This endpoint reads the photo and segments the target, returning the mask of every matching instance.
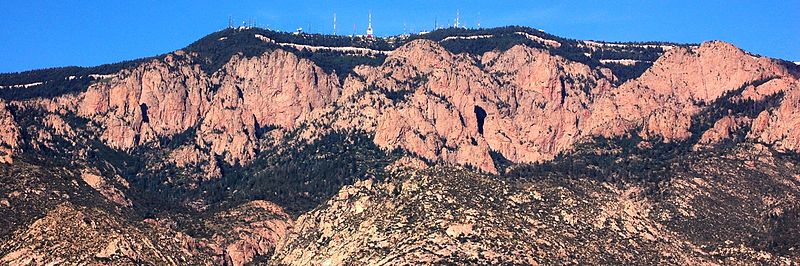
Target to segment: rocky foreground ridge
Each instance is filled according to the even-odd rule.
[[[300,217],[287,237],[279,244],[273,259],[276,264],[299,265],[337,265],[368,264],[394,265],[455,263],[460,264],[514,264],[518,265],[593,264],[684,265],[709,264],[740,265],[797,263],[797,256],[777,256],[758,247],[764,233],[782,231],[777,237],[790,244],[797,235],[784,230],[783,226],[795,226],[754,218],[760,216],[781,217],[786,213],[796,217],[797,206],[793,202],[799,194],[796,164],[770,154],[762,145],[735,148],[723,154],[699,154],[666,163],[673,167],[672,178],[655,188],[649,185],[629,183],[619,186],[593,180],[564,178],[511,180],[479,175],[465,171],[437,167],[422,171],[402,171],[386,182],[376,183],[366,180],[347,187],[318,209]],[[766,177],[764,173],[771,170],[781,174]]]
[[[0,237],[0,261],[9,264],[39,264],[67,262],[122,264],[243,264],[251,262],[286,264],[399,264],[421,262],[544,264],[581,263],[693,264],[698,263],[797,263],[798,243],[785,236],[796,236],[798,180],[796,153],[800,147],[800,72],[794,63],[753,55],[722,41],[660,47],[658,58],[638,76],[626,79],[612,66],[580,61],[539,46],[519,44],[504,49],[455,53],[442,41],[418,39],[388,51],[380,63],[356,65],[348,74],[324,68],[294,49],[272,48],[255,55],[235,54],[210,72],[202,54],[185,49],[124,68],[83,88],[59,95],[0,100],[0,159],[3,182],[0,211],[6,215]],[[269,46],[276,42],[261,35],[245,35]],[[567,44],[528,37],[562,50]],[[735,217],[743,223],[722,223]]]

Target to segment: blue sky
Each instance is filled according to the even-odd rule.
[[[155,55],[179,49],[204,36],[225,27],[231,15],[238,23],[249,18],[256,19],[259,25],[286,31],[302,27],[311,32],[332,33],[332,13],[337,13],[339,34],[351,34],[355,23],[360,34],[366,29],[367,13],[372,10],[375,35],[385,36],[403,33],[403,28],[420,30],[433,28],[434,22],[451,24],[458,9],[461,14],[461,20],[471,27],[476,26],[479,14],[482,27],[513,25],[532,26],[563,37],[614,41],[653,41],[698,42],[714,39],[727,41],[754,53],[800,62],[800,0],[780,1],[688,1],[545,1],[541,0],[519,1],[332,1],[211,1],[199,0],[189,1],[119,0],[91,1],[63,0],[59,1],[19,0],[1,0],[0,6],[0,73],[69,65],[89,66]]]

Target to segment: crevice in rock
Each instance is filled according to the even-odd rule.
[[[149,123],[148,111],[148,107],[146,104],[142,103],[140,106],[142,117],[142,122],[145,123]]]

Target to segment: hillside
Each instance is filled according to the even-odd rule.
[[[800,68],[791,62],[754,55],[725,42],[711,41],[700,44],[624,43],[572,40],[529,28],[512,26],[492,29],[445,29],[423,34],[370,40],[352,37],[284,33],[255,28],[226,29],[207,36],[181,50],[150,58],[88,68],[70,67],[0,75],[0,239],[0,264],[23,265],[58,263],[131,265],[360,264],[694,264],[800,264],[800,214],[795,203],[800,195]]]

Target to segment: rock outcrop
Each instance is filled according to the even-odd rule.
[[[95,173],[88,171],[81,173],[81,179],[98,192],[104,197],[108,200],[112,202],[121,206],[128,207],[132,207],[132,202],[126,198],[125,194],[119,189],[114,186],[112,182],[108,180],[104,177]],[[116,181],[127,187],[128,185],[127,181],[126,181],[119,176]]]
[[[590,134],[608,137],[619,136],[641,127],[639,134],[646,138],[661,137],[666,141],[679,141],[687,139],[693,134],[690,130],[692,117],[700,112],[705,107],[727,94],[750,84],[769,79],[794,79],[789,70],[777,61],[772,59],[751,55],[727,43],[715,41],[705,43],[695,48],[678,48],[670,50],[660,58],[640,77],[628,82],[598,98],[591,110],[592,116],[585,130]]]
[[[552,159],[556,155],[572,148],[575,143],[594,136],[618,137],[639,129],[636,133],[647,139],[660,138],[667,142],[683,141],[691,137],[692,118],[728,93],[744,93],[737,100],[749,99],[758,100],[775,93],[793,90],[795,76],[781,63],[772,59],[750,55],[729,44],[721,42],[707,42],[698,47],[677,48],[668,52],[640,77],[617,87],[612,86],[614,76],[609,69],[591,67],[551,55],[545,51],[519,45],[503,52],[488,52],[480,58],[465,54],[453,55],[434,42],[419,39],[399,48],[379,67],[357,69],[360,79],[346,79],[342,99],[329,123],[341,128],[354,127],[375,133],[375,143],[389,149],[401,148],[427,159],[474,166],[488,172],[496,172],[490,153],[494,152],[515,163],[534,162]],[[757,89],[738,91],[752,83]]]
[[[161,232],[163,239],[158,239],[158,229],[145,225],[136,226],[109,213],[98,209],[79,207],[66,202],[47,212],[45,216],[32,223],[23,231],[17,232],[6,242],[0,245],[0,249],[8,252],[0,259],[0,263],[11,265],[51,265],[67,263],[84,264],[92,264],[112,260],[121,264],[149,263],[169,265],[191,263],[189,264],[201,263],[189,250],[181,250],[179,244],[168,232]],[[49,243],[59,243],[54,245]]]
[[[127,220],[124,216],[104,210],[100,207],[82,207],[68,202],[60,204],[21,230],[16,231],[0,245],[0,263],[11,265],[47,265],[67,263],[131,265],[136,264],[183,265],[244,265],[251,262],[257,255],[262,257],[271,255],[279,239],[283,238],[290,227],[291,219],[279,206],[265,201],[253,201],[230,209],[210,214],[196,221],[198,227],[207,232],[208,237],[186,235],[172,219],[146,219],[142,221]]]
[[[291,226],[292,220],[281,208],[273,203],[259,200],[247,203],[233,209],[217,213],[205,224],[216,233],[211,239],[219,246],[224,249],[225,261],[230,265],[240,266],[249,263],[257,256],[265,257],[272,254],[278,241],[286,235]]]
[[[391,105],[383,110],[378,120],[375,130],[375,143],[386,148],[402,148],[430,160],[442,160],[447,162],[471,165],[486,171],[494,171],[494,165],[489,155],[488,145],[479,132],[475,109],[477,97],[476,93],[487,89],[483,83],[489,77],[475,66],[473,59],[465,55],[453,55],[433,41],[414,41],[394,51],[382,66],[366,77],[367,87],[378,88],[391,100]]]
[[[67,95],[55,100],[39,100],[39,105],[52,112],[74,112],[95,122],[102,128],[101,138],[109,146],[125,150],[141,145],[158,145],[160,139],[167,139],[191,129],[196,129],[196,143],[200,149],[208,149],[211,155],[222,155],[229,164],[246,163],[252,160],[258,148],[257,135],[263,128],[278,127],[290,130],[309,118],[311,114],[330,105],[339,98],[340,90],[339,82],[335,74],[328,74],[308,60],[299,58],[293,54],[282,50],[275,50],[256,57],[246,58],[235,56],[220,70],[210,77],[194,61],[194,55],[179,51],[160,59],[151,60],[133,69],[120,71],[109,80],[95,83],[78,96]]]
[[[399,47],[379,66],[360,66],[340,84],[337,75],[327,73],[310,61],[283,50],[274,50],[255,57],[235,56],[217,72],[208,77],[193,60],[193,55],[181,51],[117,74],[109,81],[96,83],[78,97],[77,113],[102,125],[102,138],[110,146],[124,150],[194,129],[195,146],[180,151],[204,152],[208,155],[190,155],[186,158],[222,156],[227,164],[247,164],[259,153],[261,133],[276,127],[285,132],[300,129],[300,138],[314,139],[333,130],[359,130],[374,134],[374,142],[385,149],[402,149],[427,160],[472,166],[495,174],[498,156],[515,163],[539,162],[551,159],[587,138],[623,136],[633,131],[646,139],[662,139],[667,142],[683,141],[698,133],[691,132],[693,117],[720,99],[759,101],[777,93],[785,93],[789,102],[798,78],[780,61],[752,55],[724,42],[708,42],[696,47],[677,47],[668,51],[640,76],[617,87],[612,84],[616,79],[610,69],[590,66],[551,54],[545,50],[518,45],[504,51],[490,51],[482,55],[452,54],[437,43],[429,40],[416,40]],[[796,149],[795,130],[778,121],[792,120],[791,104],[787,102],[780,113],[770,110],[756,121],[766,127],[751,135],[766,142],[782,142],[787,149]],[[214,172],[216,161],[207,159],[205,166]]]
[[[569,147],[578,139],[580,121],[588,116],[588,109],[595,94],[609,90],[613,76],[608,69],[596,69],[552,55],[545,51],[519,45],[503,52],[489,52],[481,58],[466,54],[453,55],[436,42],[417,40],[400,47],[379,67],[363,67],[356,70],[359,78],[348,78],[344,84],[343,95],[331,123],[336,128],[355,127],[375,134],[375,143],[389,149],[401,148],[429,160],[439,160],[451,163],[469,165],[488,172],[497,172],[490,153],[496,152],[515,162],[530,162],[547,160]]]
[[[213,155],[206,152],[204,152],[194,145],[183,145],[171,151],[168,156],[169,162],[180,168],[197,168],[201,170],[202,175],[202,179],[208,180],[215,179],[222,177],[222,173],[217,160]]]
[[[759,114],[752,124],[752,129],[750,133],[750,137],[762,142],[767,143],[780,150],[787,151],[800,151],[800,83],[796,81],[793,83],[784,85],[779,83],[779,88],[770,89],[772,90],[782,88],[784,95],[778,108],[771,110],[766,110]],[[769,82],[759,87],[772,86],[776,84]]]
[[[257,146],[257,132],[272,125],[291,130],[307,119],[315,111],[327,107],[338,98],[340,89],[337,76],[328,74],[308,60],[299,58],[293,54],[282,50],[277,50],[258,57],[248,58],[235,57],[212,78],[212,82],[217,88],[208,112],[204,116],[198,132],[198,145],[209,148],[213,154],[225,155],[229,163],[240,162],[247,162],[254,157]]]
[[[728,115],[715,122],[713,127],[702,134],[697,144],[703,145],[716,144],[725,141],[733,139],[735,135],[736,131],[740,130],[744,126],[750,123],[750,119],[742,117],[736,117]]]
[[[101,137],[109,146],[122,149],[130,149],[137,145],[156,141],[160,138],[170,137],[197,125],[207,111],[211,96],[208,79],[198,65],[191,63],[190,55],[180,52],[166,56],[163,60],[155,59],[130,70],[124,70],[107,82],[98,82],[89,87],[81,96],[75,113],[99,123],[103,129]]]
[[[13,163],[12,157],[15,151],[18,147],[20,143],[20,132],[12,114],[7,108],[7,103],[0,99],[0,163]]]
[[[506,158],[514,162],[535,162],[552,159],[556,155],[571,148],[583,135],[583,125],[589,116],[589,109],[595,97],[612,89],[611,81],[615,78],[607,68],[593,69],[586,65],[548,54],[547,52],[520,46],[516,46],[494,58],[485,55],[483,59],[491,75],[497,77],[501,81],[494,94],[506,94],[492,104],[487,111],[498,107],[496,112],[489,112],[484,128],[485,135],[492,149],[498,151]]]

